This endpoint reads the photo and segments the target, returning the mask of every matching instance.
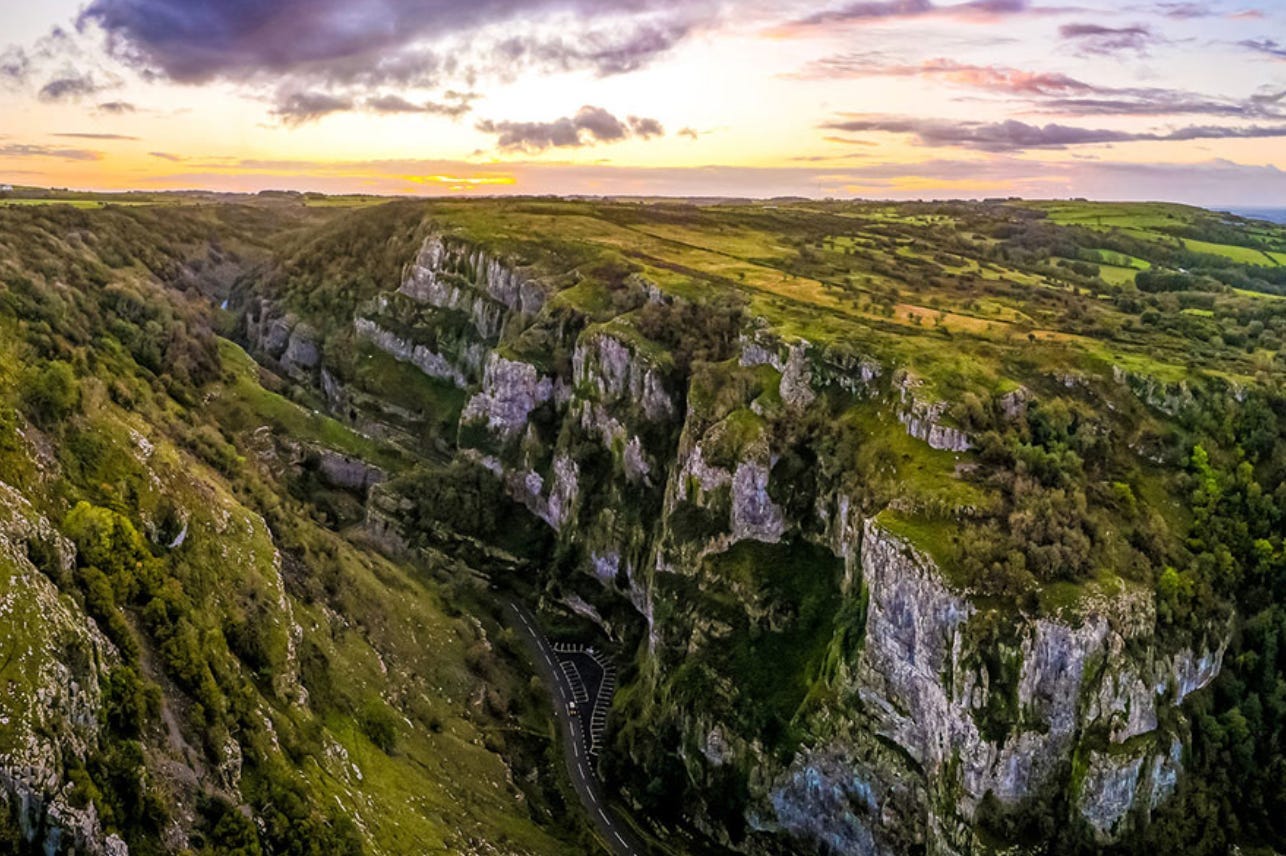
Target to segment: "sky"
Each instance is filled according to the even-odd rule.
[[[0,0],[0,183],[95,189],[303,190],[414,195],[554,194],[925,199],[1003,196],[1170,200],[1217,207],[1286,206],[1286,0],[705,0],[41,0]]]

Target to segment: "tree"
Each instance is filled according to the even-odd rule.
[[[79,384],[71,366],[64,361],[53,361],[28,373],[23,394],[23,402],[29,416],[38,424],[46,428],[52,427],[68,417],[77,408],[80,398]]]

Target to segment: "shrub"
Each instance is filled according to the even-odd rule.
[[[73,413],[79,404],[80,396],[79,383],[71,366],[64,361],[52,361],[43,367],[27,372],[22,398],[25,409],[33,421],[45,428],[54,427]]]
[[[397,732],[397,717],[382,701],[371,701],[363,707],[360,715],[359,722],[363,732],[377,747],[387,754],[392,752],[396,744]]]

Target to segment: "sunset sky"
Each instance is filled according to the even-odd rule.
[[[522,193],[930,198],[1004,195],[1174,200],[1215,206],[1286,205],[1286,2],[1280,0],[1108,3],[1101,0],[895,0],[791,2],[692,0],[245,0],[0,0],[0,182],[94,189],[288,189],[405,194]]]

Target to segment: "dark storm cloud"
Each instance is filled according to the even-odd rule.
[[[482,121],[475,126],[482,132],[497,135],[497,144],[501,149],[536,151],[552,148],[574,148],[621,141],[631,136],[647,139],[665,133],[656,119],[631,117],[624,122],[603,108],[587,106],[580,109],[574,117],[565,117],[549,122]]]
[[[1121,27],[1112,27],[1090,23],[1071,23],[1058,28],[1060,36],[1073,44],[1077,52],[1083,55],[1108,55],[1126,52],[1143,53],[1153,44],[1160,40],[1148,27],[1140,25]]]
[[[91,74],[75,72],[66,72],[48,81],[39,91],[39,99],[46,101],[56,101],[76,99],[97,93],[103,89],[95,81]]]
[[[281,98],[272,113],[284,123],[290,125],[296,125],[319,119],[332,113],[347,111],[353,109],[355,103],[349,98],[324,92],[301,92],[288,94]]]
[[[1031,149],[1060,149],[1072,146],[1143,141],[1185,141],[1211,139],[1286,138],[1286,125],[1237,127],[1219,126],[1193,126],[1165,132],[1135,132],[1077,127],[1058,124],[1034,125],[1014,120],[989,123],[881,116],[859,116],[824,124],[823,128],[851,133],[880,132],[911,135],[921,145],[933,147],[958,147],[991,152],[1016,152]]]
[[[1286,60],[1286,43],[1280,43],[1273,39],[1264,38],[1256,40],[1246,40],[1239,43],[1242,47],[1282,60]]]
[[[588,60],[604,73],[629,70],[670,47],[684,31],[671,29],[668,22],[688,19],[707,8],[705,0],[696,3],[671,0],[449,0],[213,0],[92,0],[80,16],[80,22],[98,24],[107,34],[112,52],[135,65],[182,82],[200,82],[218,78],[240,80],[290,73],[355,80],[365,73],[374,76],[373,84],[415,81],[434,71],[440,61],[437,56],[414,48],[417,43],[464,33],[483,26],[559,12],[577,13],[587,26],[624,18],[656,29],[633,29],[634,38],[616,45],[584,45],[569,57]]]

